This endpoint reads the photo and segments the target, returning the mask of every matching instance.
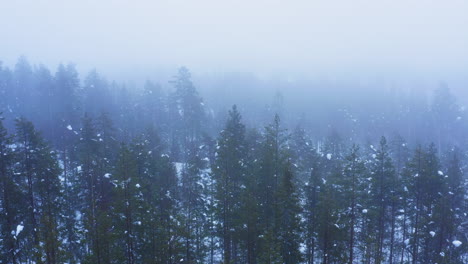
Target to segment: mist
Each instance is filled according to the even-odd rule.
[[[468,1],[378,0],[268,0],[184,0],[84,0],[80,1],[36,0],[0,1],[0,263],[136,264],[141,263],[174,264],[230,264],[437,263],[468,264],[468,110]]]
[[[1,40],[0,47],[3,62],[13,64],[19,56],[24,55],[33,61],[51,66],[63,62],[73,61],[84,73],[95,67],[111,78],[123,81],[144,77],[149,78],[155,76],[159,70],[170,71],[184,65],[197,74],[236,72],[249,72],[265,78],[281,75],[286,79],[325,76],[332,78],[352,76],[367,79],[377,75],[397,79],[411,76],[432,81],[466,82],[466,71],[468,64],[468,35],[464,31],[468,24],[466,1],[371,1],[367,0],[349,1],[217,1],[211,0],[189,1],[57,1],[3,1],[0,5]]]

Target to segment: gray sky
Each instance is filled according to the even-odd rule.
[[[13,65],[19,55],[26,55],[32,63],[43,63],[53,68],[60,62],[74,61],[82,71],[95,67],[101,72],[113,78],[132,73],[145,78],[158,70],[171,70],[183,64],[199,73],[217,73],[227,71],[248,71],[260,75],[287,74],[386,74],[390,72],[400,74],[418,74],[440,79],[465,78],[468,72],[468,1],[458,0],[313,0],[145,0],[74,0],[0,0],[0,59],[8,65]]]

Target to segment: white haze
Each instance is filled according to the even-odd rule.
[[[95,67],[109,78],[120,80],[155,78],[169,74],[178,66],[185,65],[198,75],[228,72],[250,72],[262,77],[282,76],[287,79],[324,77],[329,78],[363,77],[408,78],[422,79],[431,82],[446,81],[460,91],[468,82],[468,1],[444,0],[435,1],[425,0],[289,0],[285,1],[235,0],[126,0],[68,0],[20,0],[14,1],[0,0],[0,60],[12,67],[19,55],[25,55],[33,63],[43,63],[53,68],[60,62],[75,62],[80,70],[85,72]]]

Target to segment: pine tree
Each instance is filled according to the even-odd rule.
[[[278,234],[278,238],[280,245],[280,253],[284,264],[294,264],[302,262],[302,256],[299,250],[301,242],[301,232],[302,232],[300,215],[302,211],[299,202],[299,196],[294,183],[293,175],[290,168],[286,165],[282,179],[281,184],[278,189],[277,195],[278,199],[278,215],[279,219]]]
[[[179,150],[179,148],[186,149],[190,148],[194,142],[200,138],[202,129],[202,123],[205,117],[203,106],[203,102],[191,80],[191,75],[188,69],[184,67],[179,69],[178,73],[171,82],[174,86],[175,90],[170,99],[170,115],[173,125],[171,133],[172,133],[173,155],[177,157]],[[180,160],[185,161],[189,156],[183,155]]]
[[[437,210],[437,204],[439,204],[441,199],[446,192],[445,188],[443,172],[441,170],[440,162],[438,156],[438,152],[433,143],[428,148],[424,157],[423,172],[420,183],[422,200],[421,215],[422,233],[420,237],[421,241],[422,249],[423,254],[421,260],[426,263],[434,262],[437,257],[435,253],[433,239],[431,233],[436,227],[435,211]]]
[[[241,225],[240,217],[241,201],[241,186],[245,184],[245,164],[244,157],[246,149],[245,134],[245,128],[241,121],[241,117],[235,105],[229,113],[229,117],[225,128],[220,134],[218,141],[216,155],[212,170],[215,181],[215,197],[217,205],[216,215],[222,229],[219,232],[222,242],[224,263],[236,263],[238,260],[236,254],[239,242],[236,234],[240,233]]]
[[[376,235],[376,248],[374,256],[375,263],[381,263],[385,260],[384,252],[386,236],[387,232],[386,227],[390,224],[391,228],[390,233],[390,238],[389,261],[392,262],[395,231],[395,225],[396,197],[394,196],[396,189],[395,185],[396,181],[395,170],[390,157],[389,148],[385,137],[382,137],[378,148],[373,155],[374,158],[371,165],[371,174],[372,174],[370,194],[372,202],[372,210],[375,211],[372,225]]]
[[[262,187],[259,191],[260,215],[260,220],[262,223],[262,237],[259,251],[261,260],[266,263],[275,263],[281,260],[278,237],[279,217],[278,198],[276,195],[285,163],[287,159],[286,146],[286,142],[288,138],[284,131],[280,126],[280,120],[278,115],[275,115],[274,122],[265,128],[265,134],[263,139],[259,175],[259,183]]]
[[[12,136],[7,135],[7,131],[3,125],[3,118],[0,117],[0,185],[1,191],[0,208],[0,212],[3,217],[0,218],[0,230],[2,238],[0,242],[1,254],[0,262],[5,263],[16,263],[19,259],[16,240],[18,239],[16,231],[20,220],[20,210],[22,196],[16,179],[14,177],[14,173],[13,166],[15,158],[12,147],[13,141]]]
[[[318,157],[317,152],[313,145],[312,141],[308,137],[304,128],[299,125],[294,129],[292,134],[289,146],[291,155],[291,161],[294,167],[298,179],[305,182],[309,180],[310,172],[317,164]]]
[[[141,102],[143,109],[145,118],[144,119],[146,122],[150,122],[146,125],[156,125],[160,131],[168,131],[167,108],[166,97],[162,90],[161,86],[150,81],[147,81],[144,86],[144,90],[141,96]]]
[[[317,209],[317,238],[318,248],[321,254],[323,264],[339,262],[345,263],[346,259],[342,256],[346,249],[346,231],[343,225],[337,225],[340,218],[340,212],[341,192],[339,188],[342,177],[343,165],[342,155],[343,145],[340,138],[337,133],[332,133],[327,139],[322,150],[322,156],[319,161],[321,174],[319,179],[314,180],[318,184]]]
[[[99,155],[104,152],[101,147],[98,134],[92,119],[85,114],[80,135],[80,142],[78,147],[79,171],[79,175],[81,179],[81,187],[83,190],[80,197],[82,202],[83,223],[85,230],[85,242],[89,244],[89,250],[86,254],[86,261],[93,263],[110,263],[110,233],[109,235],[111,217],[108,212],[110,204],[109,194],[111,183],[110,184],[111,170],[105,171],[109,162],[107,157]]]
[[[431,245],[431,241],[433,241],[432,232],[435,232],[435,224],[433,211],[443,191],[443,176],[441,175],[439,161],[437,155],[437,151],[432,143],[429,147],[426,152],[420,147],[416,149],[415,153],[406,170],[405,175],[409,183],[408,189],[410,196],[409,203],[412,228],[411,238],[409,241],[411,248],[411,259],[412,263],[426,263],[433,262],[435,255],[433,254],[435,250]]]
[[[31,120],[35,120],[34,121],[37,127],[43,134],[46,139],[51,140],[58,136],[56,133],[54,123],[55,125],[55,116],[53,107],[55,88],[53,77],[48,69],[45,66],[41,65],[34,72],[34,77],[35,86],[37,93],[35,103],[33,104],[34,108],[30,116]],[[46,104],[42,102],[50,102]]]
[[[163,153],[163,147],[155,130],[150,127],[144,136],[147,150],[147,164],[145,168],[145,179],[142,187],[145,200],[149,206],[150,217],[149,222],[150,229],[148,235],[150,238],[149,258],[148,262],[153,261],[157,263],[176,263],[183,258],[183,253],[181,242],[182,235],[180,221],[181,221],[177,175],[169,156]]]
[[[81,101],[82,109],[87,113],[95,115],[102,112],[106,112],[111,110],[109,103],[113,102],[109,100],[106,100],[110,94],[108,90],[108,84],[106,80],[100,76],[98,72],[94,69],[95,70],[90,71],[84,80],[83,88],[80,90],[81,96]]]
[[[245,263],[252,264],[257,263],[260,252],[260,243],[262,230],[261,225],[264,224],[260,221],[261,211],[261,195],[260,195],[263,190],[263,186],[260,185],[260,177],[259,177],[261,169],[258,159],[262,150],[261,135],[255,130],[251,130],[246,134],[247,150],[245,156],[246,165],[246,169],[245,186],[241,186],[242,190],[241,199],[241,214],[240,216],[243,227],[242,232],[240,232],[240,238],[242,246],[245,250],[243,259],[245,259]]]
[[[155,210],[155,223],[153,241],[154,249],[158,252],[156,256],[158,263],[177,263],[182,259],[185,252],[181,241],[182,233],[180,206],[180,196],[178,188],[176,172],[168,156],[153,156],[153,160],[157,162],[157,170],[154,175],[154,183],[158,183],[155,187],[155,201],[156,205]]]
[[[443,185],[441,189],[441,194],[438,198],[434,207],[432,220],[436,223],[432,235],[431,244],[431,248],[436,254],[433,260],[439,263],[463,263],[460,249],[453,248],[452,241],[463,238],[459,228],[462,223],[464,209],[463,198],[465,192],[463,184],[463,174],[461,167],[458,150],[453,150],[448,154],[447,169],[447,173],[443,175]]]
[[[318,241],[318,234],[317,236],[318,228],[319,213],[318,209],[319,197],[321,191],[322,174],[323,173],[319,159],[317,158],[312,161],[312,167],[310,171],[309,177],[305,184],[304,189],[304,194],[305,202],[304,207],[305,229],[304,236],[305,240],[306,252],[305,256],[307,264],[311,264],[314,263]]]
[[[13,74],[13,102],[11,106],[12,110],[18,115],[23,116],[28,116],[34,111],[30,108],[33,104],[33,101],[36,95],[34,89],[34,78],[33,71],[32,67],[26,57],[21,56],[18,60],[15,66]]]
[[[59,128],[56,135],[58,136],[57,141],[58,146],[62,149],[71,145],[69,133],[67,134],[68,126],[74,127],[78,125],[78,114],[79,102],[77,96],[77,92],[80,82],[78,78],[78,74],[73,64],[69,64],[66,66],[60,64],[54,77],[55,83],[55,91],[53,103],[56,123],[55,127]]]
[[[362,186],[362,180],[365,176],[366,170],[365,166],[359,155],[359,146],[354,145],[351,149],[349,154],[345,158],[343,169],[343,179],[341,180],[341,188],[343,201],[345,206],[344,211],[345,220],[344,224],[348,233],[348,247],[349,254],[347,257],[347,262],[351,264],[355,261],[356,258],[354,249],[356,245],[356,234],[355,234],[359,216],[358,209],[358,204],[361,196]]]
[[[19,146],[17,153],[20,163],[19,172],[24,179],[27,185],[27,211],[28,219],[26,225],[29,236],[29,247],[31,251],[32,260],[41,263],[44,258],[47,263],[59,263],[61,260],[59,248],[60,244],[59,240],[60,232],[58,228],[60,219],[61,206],[60,199],[60,193],[61,189],[59,177],[60,170],[54,154],[47,145],[39,133],[34,128],[31,122],[21,118],[16,121],[17,133],[17,138]]]
[[[452,94],[449,88],[446,83],[441,83],[440,85],[434,92],[433,100],[432,100],[430,112],[432,119],[432,131],[434,131],[437,144],[437,148],[440,152],[438,154],[442,153],[445,149],[441,149],[447,147],[454,144],[458,144],[461,142],[456,142],[454,136],[456,132],[455,128],[457,125],[457,119],[461,115],[459,107],[457,104],[455,96]],[[452,135],[451,137],[447,137],[447,135]]]
[[[139,257],[137,253],[137,235],[136,229],[142,224],[141,220],[138,216],[137,211],[143,209],[141,202],[138,198],[141,186],[137,178],[138,173],[137,169],[137,161],[134,155],[127,146],[123,144],[120,149],[117,162],[113,176],[114,191],[113,208],[112,214],[115,216],[113,220],[115,243],[112,250],[113,259],[118,260],[119,263],[123,263],[132,264],[137,263]]]
[[[199,154],[199,146],[192,145],[188,150],[188,158],[187,163],[184,164],[181,172],[181,209],[183,213],[184,231],[183,236],[185,251],[185,255],[183,263],[198,263],[204,260],[206,253],[206,248],[204,242],[206,235],[204,225],[206,222],[206,213],[204,203],[204,196],[206,189],[202,182],[202,176],[204,176],[206,164]]]

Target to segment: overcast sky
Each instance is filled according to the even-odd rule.
[[[286,0],[130,0],[126,1],[118,0],[0,0],[0,60],[11,66],[20,55],[26,55],[32,63],[43,63],[54,69],[59,62],[75,62],[80,69],[87,70],[93,67],[113,77],[125,73],[137,72],[148,75],[159,69],[170,70],[182,64],[199,73],[215,73],[227,71],[249,71],[260,75],[277,73],[294,74],[380,74],[388,72],[421,74],[438,78],[449,78],[468,75],[468,1],[460,0]]]

